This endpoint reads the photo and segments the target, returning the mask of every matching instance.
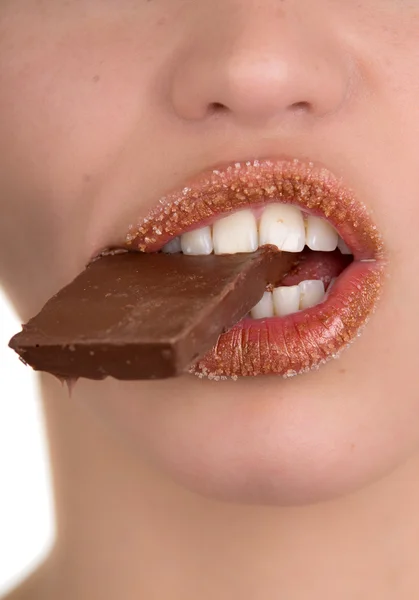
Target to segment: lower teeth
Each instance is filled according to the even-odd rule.
[[[325,299],[325,289],[323,281],[317,280],[306,280],[294,286],[282,286],[275,288],[272,292],[266,291],[259,302],[251,311],[251,317],[255,319],[260,319],[278,316],[283,317],[320,304]]]

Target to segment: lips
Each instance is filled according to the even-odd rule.
[[[348,257],[336,258],[340,251],[325,253],[303,253],[300,271],[324,273],[315,277],[323,280],[327,285],[333,275],[340,274],[327,291],[325,299],[319,304],[281,317],[275,316],[256,319],[247,317],[219,337],[216,346],[190,369],[191,373],[212,379],[243,376],[280,375],[287,377],[314,369],[335,357],[358,336],[374,311],[381,291],[385,266],[385,253],[382,239],[372,218],[364,204],[329,171],[311,163],[305,164],[297,160],[287,161],[256,160],[251,162],[229,164],[201,175],[181,189],[161,198],[157,205],[142,222],[129,228],[126,245],[133,250],[153,252],[176,245],[175,239],[189,232],[206,227],[213,232],[221,228],[220,221],[230,214],[246,210],[246,214],[253,212],[261,228],[261,215],[267,206],[282,204],[297,206],[308,219],[308,215],[327,219],[353,254],[353,262],[347,261]],[[297,269],[281,283],[282,289],[301,283],[303,275]],[[283,250],[297,251],[293,246],[285,247],[288,242],[284,241]],[[205,239],[207,253],[214,249]],[[235,252],[234,247],[226,252]]]

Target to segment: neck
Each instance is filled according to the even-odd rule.
[[[419,457],[415,457],[384,479],[350,496],[314,506],[278,508],[223,504],[195,495],[176,485],[132,452],[78,402],[72,399],[53,380],[44,378],[42,386],[50,445],[56,501],[57,539],[50,561],[44,598],[107,600],[118,598],[207,599],[211,598],[272,599],[279,597],[318,600],[328,597],[350,598],[361,597],[406,600],[419,595],[419,576],[415,565],[406,560],[406,556],[416,556],[419,550],[419,483],[417,476]]]

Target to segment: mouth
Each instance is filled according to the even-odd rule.
[[[295,257],[294,267],[274,287],[269,287],[260,301],[247,316],[220,337],[214,348],[189,369],[192,374],[213,379],[236,378],[240,376],[276,375],[288,377],[316,369],[329,360],[336,357],[358,337],[374,311],[380,296],[385,268],[384,244],[375,224],[365,205],[328,170],[296,160],[290,161],[257,160],[250,162],[229,164],[201,175],[185,187],[160,199],[158,204],[140,224],[130,226],[126,241],[127,249],[145,252],[181,252],[192,255],[250,253],[265,245],[276,246],[279,251],[293,253]]]

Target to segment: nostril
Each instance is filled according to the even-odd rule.
[[[209,105],[209,112],[213,114],[216,113],[223,113],[228,111],[229,110],[228,107],[221,103],[217,102],[214,102]]]
[[[309,102],[305,101],[302,101],[291,104],[290,108],[292,112],[310,112],[312,108],[312,106]]]

